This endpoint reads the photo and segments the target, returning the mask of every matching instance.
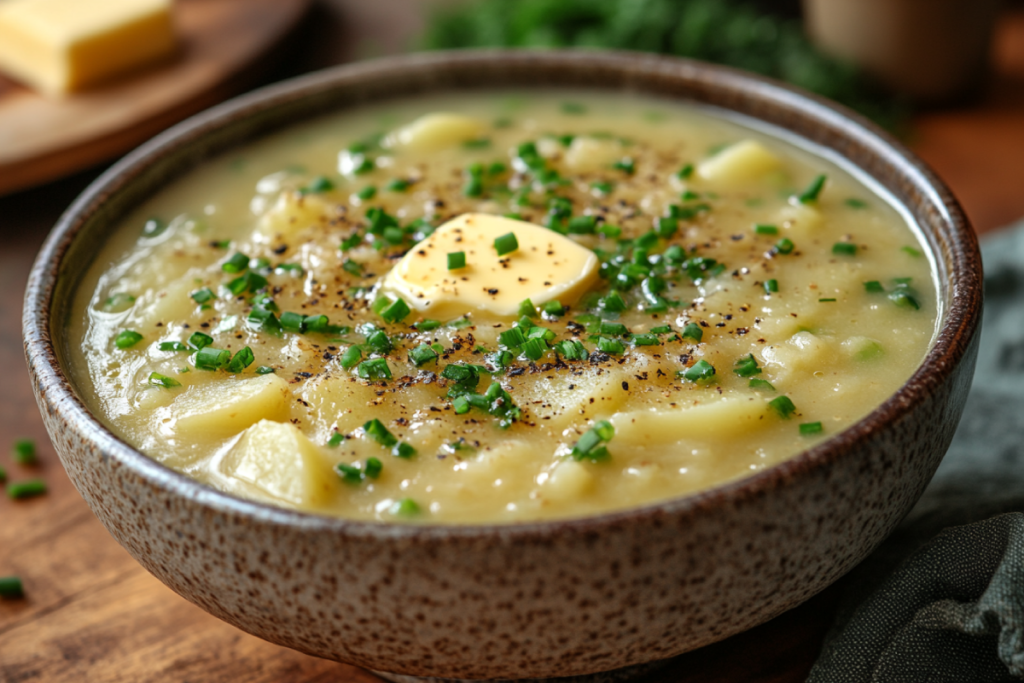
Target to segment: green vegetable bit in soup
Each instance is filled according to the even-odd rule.
[[[922,362],[935,333],[939,302],[930,259],[904,214],[885,196],[837,164],[767,133],[675,102],[584,92],[566,94],[510,92],[444,95],[370,106],[303,124],[198,166],[137,208],[117,229],[80,288],[70,326],[74,378],[92,409],[117,433],[161,463],[226,492],[280,506],[344,517],[410,523],[472,524],[577,517],[636,506],[701,491],[773,466],[854,424],[896,391]]]

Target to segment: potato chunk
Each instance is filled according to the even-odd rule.
[[[259,220],[254,237],[259,241],[267,241],[276,238],[288,238],[309,227],[328,223],[336,212],[336,208],[324,199],[316,195],[301,195],[295,192],[285,191],[280,194],[276,202]]]
[[[570,145],[564,156],[566,167],[572,171],[580,173],[592,173],[606,168],[619,159],[622,152],[621,145],[616,141],[605,140],[589,137],[580,136],[575,138]]]
[[[663,409],[644,410],[620,413],[612,417],[611,421],[616,431],[616,441],[629,441],[634,443],[653,444],[669,443],[686,438],[721,438],[721,434],[740,434],[766,425],[767,402],[759,397],[735,395],[696,405],[669,410]]]
[[[247,429],[238,442],[228,453],[221,463],[221,473],[246,483],[273,497],[295,504],[317,506],[326,502],[335,489],[337,478],[318,448],[292,424],[261,420]]]
[[[701,162],[698,167],[698,174],[707,181],[738,182],[758,178],[779,167],[781,163],[779,159],[761,143],[753,140],[743,140],[728,147],[712,157]]]
[[[474,118],[458,114],[443,112],[437,112],[422,116],[411,123],[388,136],[387,144],[397,148],[406,148],[413,151],[431,151],[455,145],[478,137],[484,130],[483,124]]]
[[[286,381],[271,373],[250,379],[228,379],[190,387],[169,406],[170,418],[170,428],[174,435],[190,438],[224,438],[238,433],[262,419],[284,419],[288,416],[291,394]]]

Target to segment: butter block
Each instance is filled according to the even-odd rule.
[[[136,68],[158,61],[174,52],[176,44],[171,13],[171,0],[7,0],[0,3],[0,70],[45,94],[56,96],[84,89]]]
[[[541,226],[494,215],[477,213],[462,215],[442,225],[431,235],[407,253],[389,273],[384,282],[384,289],[401,297],[414,309],[441,317],[456,317],[474,311],[485,311],[497,316],[512,317],[517,315],[520,303],[528,298],[537,306],[553,299],[569,306],[585,293],[598,277],[599,262],[595,254],[566,237]],[[518,249],[500,257],[494,246],[495,239],[509,233],[515,234]],[[464,251],[466,266],[455,270],[447,270],[447,254]]]

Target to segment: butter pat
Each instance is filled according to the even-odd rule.
[[[176,46],[171,15],[171,0],[7,0],[0,3],[0,70],[46,94],[57,95],[84,89],[135,68],[154,62],[171,54]]]
[[[384,290],[400,296],[414,309],[441,317],[457,317],[469,312],[480,311],[503,317],[517,316],[520,302],[527,298],[538,305],[555,299],[568,306],[586,292],[598,277],[599,261],[594,253],[562,235],[535,224],[487,214],[464,214],[444,224],[405,255],[389,273],[384,282]],[[515,234],[519,249],[500,257],[494,246],[495,239],[509,233]],[[447,254],[465,252],[466,267],[448,271]]]

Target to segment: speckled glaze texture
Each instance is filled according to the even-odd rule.
[[[190,119],[147,144],[106,172],[70,207],[44,246],[29,281],[24,320],[26,351],[40,408],[58,453],[74,484],[106,528],[147,569],[186,599],[247,632],[307,653],[406,676],[474,679],[563,677],[606,671],[671,657],[755,626],[808,599],[848,571],[886,536],[920,496],[954,435],[973,372],[982,302],[981,268],[976,239],[959,206],[939,180],[897,142],[855,115],[781,85],[722,68],[676,59],[598,52],[470,52],[418,55],[337,68],[259,91]],[[718,106],[766,121],[837,152],[881,181],[919,221],[938,264],[942,304],[941,331],[924,364],[902,389],[863,421],[788,462],[715,490],[643,508],[585,519],[517,525],[461,527],[390,525],[325,518],[243,501],[201,485],[150,460],[106,429],[77,397],[64,365],[69,296],[115,220],[166,181],[216,153],[299,119],[388,97],[437,90],[504,87],[588,87],[634,91]]]

